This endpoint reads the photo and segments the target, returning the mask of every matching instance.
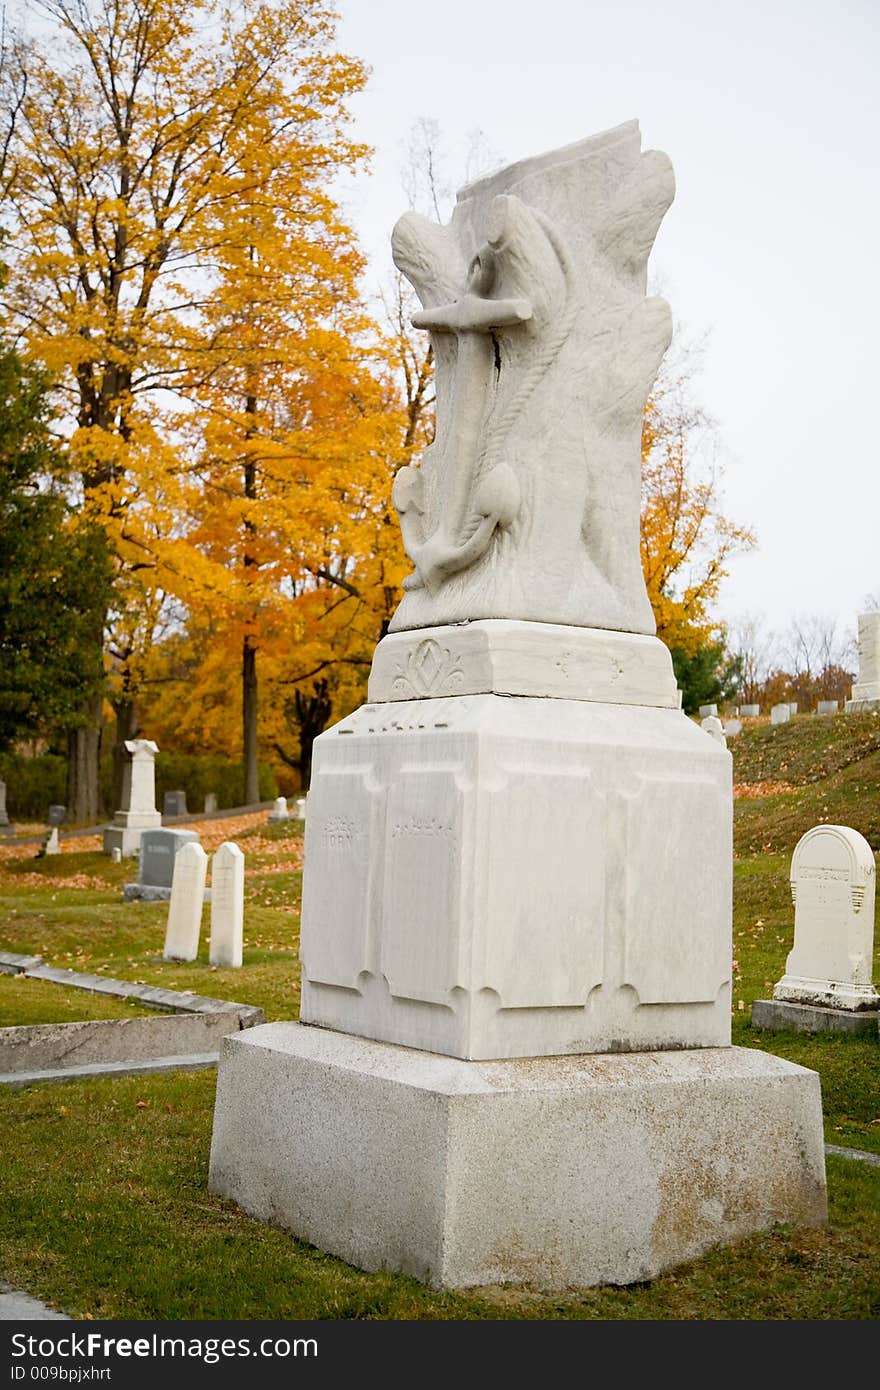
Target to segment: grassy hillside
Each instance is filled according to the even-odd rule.
[[[801,835],[819,823],[845,824],[861,832],[876,852],[880,849],[880,711],[862,714],[827,716],[804,715],[778,726],[763,725],[746,729],[729,744],[734,759],[735,807],[735,851],[738,857],[759,854],[791,853]]]

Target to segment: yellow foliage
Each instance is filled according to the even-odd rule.
[[[647,589],[657,625],[658,636],[670,647],[691,655],[717,636],[719,626],[711,611],[731,556],[756,544],[751,531],[730,521],[720,511],[716,472],[710,468],[701,472],[697,444],[706,421],[688,400],[691,370],[686,362],[684,371],[665,365],[645,408],[642,437],[641,559]]]

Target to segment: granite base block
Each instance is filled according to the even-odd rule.
[[[275,1023],[223,1040],[210,1165],[210,1190],[236,1201],[244,1210],[364,1269],[403,1271],[439,1288],[512,1282],[549,1289],[635,1282],[780,1221],[820,1226],[827,1218],[820,1088],[817,1074],[757,1050],[732,1048],[473,1062],[381,1043],[304,1025]]]
[[[877,1033],[880,1026],[880,1014],[877,1010],[855,1011],[777,1000],[755,1000],[752,1005],[751,1018],[752,1026],[770,1030],[793,1030],[805,1032]]]

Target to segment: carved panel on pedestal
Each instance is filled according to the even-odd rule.
[[[315,776],[309,798],[305,854],[309,872],[304,875],[302,917],[302,954],[304,974],[312,981],[356,988],[359,973],[368,968],[374,908],[373,885],[375,866],[382,862],[374,831],[381,793],[373,783],[369,766],[321,768],[320,776]]]
[[[640,791],[624,798],[626,848],[624,875],[624,982],[636,989],[641,1004],[712,1002],[731,975],[729,914],[731,872],[727,858],[722,864],[717,853],[703,853],[703,842],[715,848],[722,838],[730,840],[730,800],[714,782],[694,779],[677,779],[671,776],[656,779],[639,777]],[[719,874],[724,874],[727,881],[719,885]]]
[[[492,792],[490,813],[490,862],[488,927],[483,984],[498,993],[502,1008],[579,1006],[603,979],[606,875],[605,797],[582,767],[556,774],[520,765],[504,769],[504,781]]]
[[[386,868],[383,898],[381,969],[394,996],[445,1004],[451,989],[459,983],[458,956],[462,908],[462,884],[466,880],[469,852],[462,835],[463,793],[456,770],[420,766],[401,770],[389,793],[386,821]]]

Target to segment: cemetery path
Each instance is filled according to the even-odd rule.
[[[0,1281],[0,1321],[67,1320],[71,1320],[68,1315],[49,1308],[39,1300]]]

